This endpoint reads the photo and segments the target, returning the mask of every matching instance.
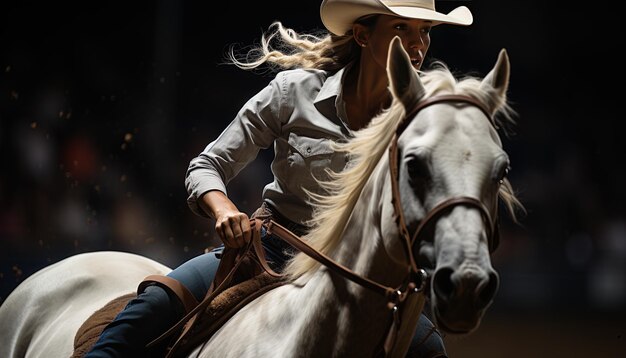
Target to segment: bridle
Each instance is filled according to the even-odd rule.
[[[458,206],[463,206],[477,209],[481,213],[481,217],[487,229],[487,238],[490,252],[494,251],[497,247],[499,239],[498,227],[489,210],[479,199],[467,196],[454,197],[444,200],[431,208],[419,224],[412,237],[409,232],[402,207],[399,186],[398,143],[399,138],[404,131],[421,110],[432,105],[442,103],[451,103],[474,106],[481,110],[487,117],[491,125],[497,130],[495,122],[491,114],[483,104],[474,98],[464,95],[437,95],[418,102],[414,108],[407,113],[397,128],[389,148],[389,167],[391,178],[392,201],[398,229],[409,266],[409,283],[405,285],[405,291],[398,290],[396,296],[398,301],[390,301],[389,305],[392,307],[393,319],[384,346],[384,352],[388,353],[391,349],[395,336],[394,327],[398,326],[400,304],[406,299],[409,294],[419,292],[423,294],[427,276],[425,270],[418,267],[414,252],[414,244],[424,239],[428,227],[442,216]],[[410,282],[411,278],[422,279],[418,282]]]
[[[452,103],[470,105],[478,108],[486,115],[494,129],[498,129],[491,114],[483,104],[474,98],[466,95],[437,95],[421,101],[406,115],[396,130],[389,148],[389,166],[391,178],[392,199],[398,227],[404,246],[407,257],[412,270],[418,270],[412,247],[426,232],[425,228],[444,214],[450,211],[457,206],[465,206],[475,208],[479,211],[487,229],[487,238],[490,252],[496,251],[499,241],[498,227],[490,212],[482,202],[476,198],[465,196],[449,198],[441,202],[432,208],[421,222],[412,236],[409,233],[401,203],[401,197],[399,189],[398,140],[404,131],[421,110],[432,105],[442,103]]]
[[[389,166],[391,177],[392,200],[397,224],[408,263],[408,273],[400,287],[389,287],[359,275],[320,252],[316,250],[285,228],[273,221],[266,223],[268,232],[283,239],[300,251],[314,259],[345,278],[382,295],[386,297],[393,317],[381,350],[386,356],[393,347],[400,324],[400,318],[403,305],[409,295],[416,293],[424,293],[428,276],[425,270],[418,267],[413,248],[414,244],[423,238],[427,232],[426,228],[457,206],[463,206],[473,208],[478,210],[487,229],[487,237],[490,253],[496,249],[499,239],[497,224],[487,207],[477,198],[466,196],[454,197],[444,200],[432,208],[418,226],[411,237],[402,208],[399,187],[398,140],[400,136],[421,110],[432,105],[442,103],[451,103],[475,106],[485,114],[493,127],[498,129],[490,113],[482,103],[471,97],[463,95],[437,95],[416,103],[415,107],[407,113],[397,128],[389,148]]]

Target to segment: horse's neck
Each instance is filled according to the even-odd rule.
[[[293,284],[281,286],[262,296],[233,317],[203,349],[200,357],[212,357],[217,356],[234,357],[249,356],[252,351],[256,357],[291,356],[324,357],[343,356],[371,356],[384,338],[390,317],[386,299],[376,292],[371,291],[321,267],[316,271],[299,279]],[[388,180],[385,171],[381,169],[372,174],[353,210],[340,244],[330,256],[340,263],[358,274],[386,285],[394,284],[392,277],[399,281],[403,270],[389,259],[380,234],[380,223],[385,222],[381,217],[383,203],[391,203],[388,187],[383,181]]]
[[[395,225],[388,225],[396,222],[388,208],[392,202],[387,161],[384,157],[369,178],[359,199],[355,205],[342,237],[341,243],[334,258],[339,262],[361,275],[386,285],[396,285],[400,283],[397,279],[403,279],[402,274],[406,272],[406,267],[399,266],[397,262],[390,258],[389,253],[394,252],[401,246],[398,239],[391,243],[384,241],[398,235]]]
[[[381,323],[389,319],[389,311],[384,297],[368,289],[322,269],[309,283],[312,290],[318,294],[318,310],[306,329],[310,337],[318,337],[321,345],[324,340],[333,344],[341,343],[352,355],[358,347],[369,353],[384,336],[386,325]],[[377,168],[364,188],[360,198],[356,204],[342,237],[341,243],[333,257],[336,261],[360,275],[385,285],[394,285],[406,269],[399,266],[390,259],[385,250],[380,227],[383,203],[390,202],[388,187],[385,182],[388,178],[384,165]],[[311,333],[311,325],[320,332]],[[329,333],[337,338],[328,340]]]

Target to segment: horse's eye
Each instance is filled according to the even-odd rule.
[[[511,169],[509,165],[503,165],[499,170],[496,175],[494,179],[500,184],[503,184],[504,180],[507,176],[510,170]]]
[[[409,155],[406,159],[407,172],[408,172],[410,179],[414,180],[417,179],[424,179],[428,178],[429,174],[429,170],[428,161],[424,156],[416,155]]]

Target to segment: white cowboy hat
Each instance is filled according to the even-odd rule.
[[[447,14],[440,13],[435,10],[435,0],[323,0],[320,9],[321,20],[325,27],[332,33],[336,35],[344,35],[351,29],[354,22],[359,18],[366,15],[377,14],[384,14],[401,17],[428,20],[432,21],[434,25],[445,23],[468,26],[472,24],[473,20],[473,16],[468,8],[464,6],[459,6]]]

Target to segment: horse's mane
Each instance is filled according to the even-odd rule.
[[[309,222],[311,229],[302,239],[319,251],[327,255],[336,248],[341,240],[344,229],[363,188],[388,147],[399,124],[405,116],[405,108],[397,98],[393,98],[391,106],[372,119],[368,126],[356,132],[354,137],[348,141],[334,144],[335,150],[347,153],[351,159],[348,165],[343,171],[337,173],[328,170],[329,179],[319,183],[326,194],[309,193],[314,209],[313,217]],[[495,120],[501,125],[504,121],[513,123],[514,112],[507,103],[506,99],[499,96],[494,92],[480,88],[481,79],[470,76],[458,80],[443,62],[434,62],[430,70],[422,72],[420,77],[427,91],[424,98],[443,93],[468,95],[486,104],[488,108],[496,108]],[[291,259],[285,268],[284,273],[295,278],[307,273],[318,267],[320,263],[301,253]],[[522,208],[509,182],[506,178],[498,194],[515,220],[515,207]]]

